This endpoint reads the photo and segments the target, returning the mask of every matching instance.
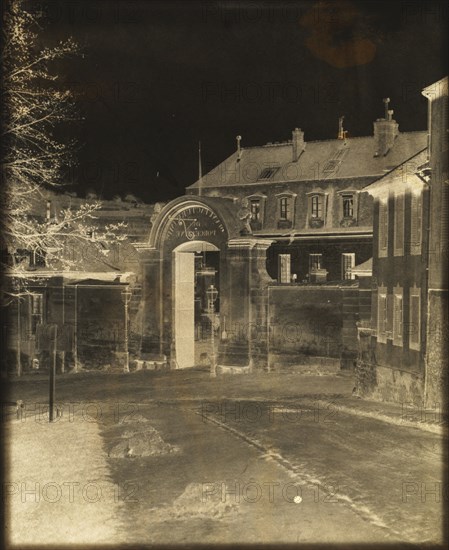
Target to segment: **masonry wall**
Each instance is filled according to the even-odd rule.
[[[338,370],[342,367],[352,367],[357,355],[357,323],[359,316],[359,294],[357,284],[351,281],[352,286],[298,285],[274,285],[269,287],[268,319],[269,323],[269,365],[271,369],[278,370],[294,367]]]

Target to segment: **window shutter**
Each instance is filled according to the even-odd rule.
[[[411,235],[410,239],[411,243],[411,252],[415,254],[420,254],[421,250],[422,232],[422,195],[420,194],[418,195],[412,194],[411,201]]]
[[[403,300],[402,295],[395,294],[394,297],[393,325],[393,339],[394,343],[398,344],[402,344],[402,340],[403,312]]]
[[[291,283],[291,254],[279,254],[278,259],[278,281],[281,283]]]
[[[446,242],[448,234],[449,224],[448,225],[449,205],[449,185],[448,181],[444,181],[442,185],[441,208],[440,221],[441,219],[441,236],[440,240],[442,249]]]
[[[379,202],[379,227],[378,231],[379,235],[379,256],[386,255],[388,242],[388,207],[386,203]]]
[[[410,347],[414,349],[419,349],[420,341],[420,297],[417,293],[410,296],[410,320],[409,325],[410,343]]]
[[[385,324],[387,333],[390,337],[392,336],[393,322],[393,295],[389,294],[386,299],[387,303]]]
[[[387,312],[387,298],[385,294],[378,294],[378,320],[377,324],[378,330],[378,341],[385,341],[386,326]]]
[[[404,195],[400,195],[396,197],[395,204],[395,251],[402,251],[404,243]]]

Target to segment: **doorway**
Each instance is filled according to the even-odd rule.
[[[206,291],[212,284],[219,292],[219,249],[210,243],[201,241],[192,241],[178,246],[173,252],[173,329],[174,355],[176,368],[188,368],[196,366],[205,366],[210,361],[211,353],[211,331],[214,330],[214,335],[218,335],[219,325],[219,296],[211,309],[207,298]],[[213,338],[217,343],[219,338]]]

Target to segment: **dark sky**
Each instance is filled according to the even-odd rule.
[[[71,59],[60,68],[62,82],[68,83],[75,92],[84,121],[66,130],[76,136],[82,145],[78,167],[71,176],[81,194],[91,187],[108,199],[116,194],[133,193],[148,201],[167,199],[183,194],[185,187],[196,180],[198,173],[198,140],[202,142],[203,163],[205,172],[233,152],[237,133],[242,135],[242,147],[290,139],[292,129],[298,126],[304,130],[306,141],[336,137],[339,115],[345,115],[345,127],[351,135],[371,135],[373,120],[384,114],[382,98],[389,96],[401,131],[426,129],[426,101],[420,94],[421,88],[447,75],[447,3],[432,0],[370,1],[347,0],[283,2],[224,2],[116,0],[43,0],[49,14],[44,40],[49,42],[72,35],[84,48],[85,58]]]

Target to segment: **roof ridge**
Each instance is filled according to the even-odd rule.
[[[272,142],[274,143],[269,142],[265,144],[261,145],[257,145],[243,146],[240,148],[243,150],[274,147],[278,148],[284,146],[291,146],[293,141],[284,141],[278,143]],[[325,139],[310,140],[310,141],[305,140],[305,144],[312,143],[318,143],[338,141],[344,141],[338,138],[329,138]],[[374,139],[374,135],[366,135],[364,136],[351,136],[347,137],[347,142],[357,139]],[[427,130],[413,130],[409,131],[399,132],[398,136],[412,134],[427,133]],[[232,153],[229,158],[235,153]]]

